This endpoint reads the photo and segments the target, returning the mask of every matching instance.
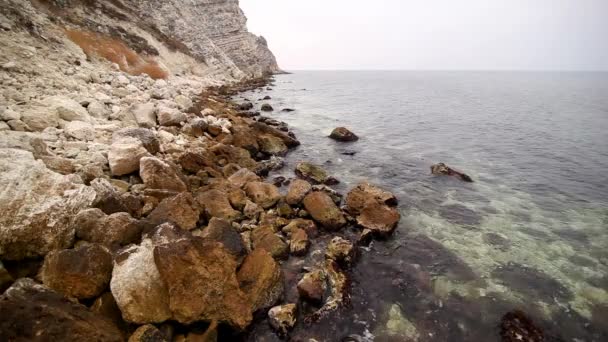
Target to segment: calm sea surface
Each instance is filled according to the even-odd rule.
[[[608,341],[608,73],[478,72],[398,72],[392,71],[326,72],[303,72],[277,76],[273,90],[242,95],[253,100],[270,95],[269,103],[276,109],[270,116],[289,123],[303,145],[287,156],[288,167],[278,173],[292,178],[295,162],[305,160],[321,164],[342,183],[336,188],[344,193],[364,179],[393,191],[400,200],[401,222],[392,239],[372,243],[352,271],[352,306],[312,327],[300,324],[293,335],[315,338],[319,341],[337,341],[353,333],[362,341],[497,341],[501,316],[516,308],[526,312],[545,329],[546,335],[569,341]],[[476,182],[467,184],[451,178],[431,176],[429,166],[441,161],[470,175]],[[338,143],[326,138],[335,126],[346,126],[362,138],[356,143]],[[297,109],[289,113],[279,111],[286,107]]]

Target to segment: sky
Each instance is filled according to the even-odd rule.
[[[330,69],[360,70],[364,69],[449,70],[608,70],[608,0],[349,0],[240,0],[240,4],[248,19],[248,27],[251,32],[265,37],[278,60],[279,66],[285,70]]]

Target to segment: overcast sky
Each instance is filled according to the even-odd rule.
[[[248,28],[254,33],[266,37],[282,68],[287,70],[308,69],[536,69],[563,70],[608,70],[608,0],[366,0],[239,0],[248,20]]]

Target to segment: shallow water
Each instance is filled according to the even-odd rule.
[[[300,159],[319,163],[342,182],[336,188],[344,193],[363,179],[392,190],[400,200],[401,223],[391,240],[374,242],[352,271],[353,287],[351,306],[315,326],[297,325],[294,336],[315,338],[320,341],[336,341],[350,334],[358,334],[364,340],[391,341],[497,341],[500,316],[517,307],[529,313],[546,331],[547,335],[568,341],[608,341],[608,73],[460,72],[368,72],[301,72],[277,76],[273,90],[242,94],[253,101],[270,94],[273,100],[256,102],[273,104],[275,111],[269,116],[289,123],[303,145],[287,156],[288,166],[279,173],[292,178],[293,165]],[[467,184],[451,178],[431,176],[429,166],[440,161],[469,174],[476,182]],[[338,143],[326,138],[335,126],[349,127],[362,138],[356,143]],[[283,108],[295,108],[294,112],[279,112]]]

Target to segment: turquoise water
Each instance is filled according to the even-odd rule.
[[[545,329],[547,336],[568,341],[608,341],[608,73],[458,72],[304,72],[277,76],[273,90],[242,95],[253,100],[270,95],[269,103],[275,107],[272,117],[289,123],[303,145],[287,157],[288,167],[278,173],[292,178],[293,165],[300,160],[315,161],[343,182],[336,188],[344,193],[359,181],[368,180],[393,191],[400,200],[401,223],[391,240],[375,242],[363,255],[353,270],[352,306],[315,326],[299,325],[293,335],[334,341],[355,333],[363,340],[474,341],[497,341],[501,315],[515,308],[526,311]],[[440,161],[469,174],[476,182],[469,184],[454,179],[431,176],[429,166]],[[335,126],[347,126],[362,138],[358,142],[343,144],[325,138]],[[286,107],[297,109],[288,113],[279,110]]]

